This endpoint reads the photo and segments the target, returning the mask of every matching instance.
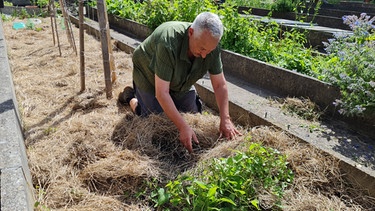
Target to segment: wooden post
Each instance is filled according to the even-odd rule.
[[[97,10],[99,23],[100,31],[100,36],[101,42],[102,52],[104,71],[106,89],[106,93],[107,99],[113,98],[112,97],[112,87],[111,74],[111,70],[110,53],[109,49],[110,45],[109,46],[110,41],[109,26],[107,14],[106,5],[104,0],[97,0]]]
[[[84,29],[83,25],[84,21],[83,6],[83,1],[85,0],[79,0],[79,34],[80,52],[80,67],[81,85],[81,91],[82,93],[85,89],[85,64],[84,47]]]

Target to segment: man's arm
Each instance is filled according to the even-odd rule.
[[[222,73],[214,75],[210,74],[210,76],[211,82],[213,87],[216,100],[219,109],[220,115],[220,135],[225,137],[229,139],[233,139],[236,135],[242,135],[234,126],[230,118],[229,111],[228,91],[226,81],[223,73]]]
[[[156,75],[155,76],[155,95],[158,101],[164,112],[173,123],[175,124],[179,131],[180,135],[179,139],[184,146],[191,154],[192,150],[192,138],[197,144],[198,142],[197,137],[192,129],[185,121],[181,115],[178,111],[171,97],[169,92],[169,88],[170,82],[166,81],[163,80]]]

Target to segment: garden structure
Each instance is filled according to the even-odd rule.
[[[338,90],[327,84],[321,84],[316,80],[281,68],[282,72],[272,76],[272,72],[279,71],[281,69],[271,65],[251,59],[224,49],[222,53],[224,67],[229,83],[231,105],[231,113],[237,122],[241,124],[253,127],[261,125],[266,125],[274,127],[297,139],[308,143],[321,151],[321,153],[328,153],[327,156],[332,156],[340,160],[340,168],[347,176],[349,180],[355,178],[361,187],[369,188],[370,195],[374,195],[373,191],[374,181],[373,153],[368,154],[370,159],[364,163],[356,159],[362,156],[363,149],[373,146],[373,137],[369,136],[362,136],[356,133],[351,133],[347,123],[340,124],[334,119],[320,125],[318,130],[314,130],[314,126],[310,123],[300,119],[283,114],[279,108],[270,106],[269,98],[275,97],[296,96],[308,97],[320,105],[328,106],[330,100],[334,99]],[[150,31],[147,27],[130,21],[120,20],[118,18],[109,16],[109,21],[111,26],[116,31],[111,31],[111,35],[116,47],[130,53]],[[215,105],[210,84],[208,79],[204,78],[198,82],[197,87],[199,93],[207,106],[214,108]],[[97,23],[89,20],[85,21],[85,28],[88,33],[99,35],[99,28]],[[253,77],[247,78],[246,70],[251,69],[257,72],[252,75],[263,77]],[[284,81],[295,81],[295,84],[289,84],[287,88],[281,83],[277,83],[278,79]],[[316,93],[305,93],[306,86],[311,90],[317,90]],[[72,22],[78,24],[78,19],[74,16],[70,16]],[[353,124],[351,128],[361,127],[362,125]],[[123,34],[119,29],[127,28]],[[352,139],[350,143],[344,140]],[[273,81],[274,87],[269,84]],[[96,12],[91,12],[91,14],[96,14]],[[334,126],[338,123],[338,127]],[[265,73],[270,74],[265,76]]]

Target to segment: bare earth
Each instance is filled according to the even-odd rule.
[[[208,111],[201,115],[184,114],[185,118],[196,131],[200,144],[190,156],[179,143],[177,130],[169,120],[162,115],[140,118],[133,115],[127,106],[120,105],[116,98],[126,85],[131,85],[132,64],[131,55],[114,49],[117,80],[113,86],[113,99],[106,99],[104,77],[100,42],[92,36],[85,34],[85,56],[86,90],[80,94],[80,61],[67,39],[66,31],[59,25],[59,37],[62,55],[60,57],[58,45],[53,43],[53,37],[49,18],[41,18],[42,23],[36,26],[40,31],[27,29],[13,30],[12,23],[20,20],[7,21],[3,24],[18,103],[23,123],[27,152],[35,190],[35,199],[38,203],[36,210],[52,209],[57,210],[154,210],[153,205],[147,203],[148,195],[134,196],[144,190],[148,190],[146,184],[154,179],[164,182],[175,177],[181,172],[193,168],[196,163],[210,158],[228,156],[233,152],[229,149],[241,149],[247,137],[252,136],[252,141],[276,148],[287,155],[290,166],[295,173],[294,183],[287,192],[283,204],[285,210],[371,210],[375,205],[374,199],[368,197],[359,190],[345,182],[339,173],[338,161],[303,143],[298,142],[290,138],[282,132],[263,127],[251,128],[239,128],[244,135],[233,141],[219,140],[218,127],[219,120],[216,115]],[[265,209],[272,199],[262,194],[260,201]],[[77,48],[79,48],[78,29],[73,26],[74,36]]]

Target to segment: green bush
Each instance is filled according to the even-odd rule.
[[[274,11],[283,12],[290,12],[295,11],[296,5],[297,0],[278,0],[272,5],[271,9]]]
[[[336,34],[334,39],[330,39],[328,43],[324,43],[329,56],[322,61],[327,61],[322,64],[319,74],[319,79],[333,84],[340,87],[342,98],[336,100],[335,105],[339,106],[339,113],[349,116],[358,115],[365,113],[371,115],[375,114],[375,26],[374,24],[375,18],[362,13],[359,17],[352,15],[343,17],[344,23],[350,26],[354,33],[348,35]]]

